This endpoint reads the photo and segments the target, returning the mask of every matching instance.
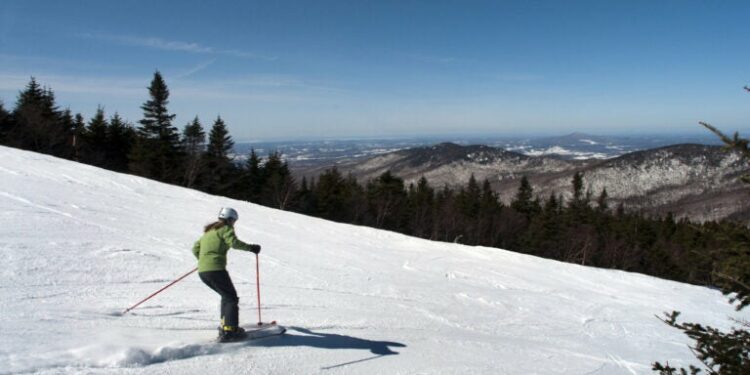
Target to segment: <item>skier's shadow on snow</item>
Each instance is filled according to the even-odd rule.
[[[398,342],[375,341],[337,334],[313,332],[311,330],[299,327],[289,327],[287,332],[281,337],[271,340],[260,340],[253,345],[268,347],[286,347],[290,346],[295,347],[303,346],[327,349],[356,349],[369,350],[375,356],[355,361],[322,368],[326,370],[362,362],[382,357],[388,355],[398,355],[399,353],[392,350],[391,347],[398,348],[403,348],[407,346]],[[294,331],[304,334],[298,335],[289,332]]]

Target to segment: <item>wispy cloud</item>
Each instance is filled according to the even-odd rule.
[[[545,78],[540,75],[535,74],[517,73],[505,73],[503,74],[499,74],[495,75],[495,78],[501,81],[508,82],[524,82],[539,81]]]
[[[465,63],[471,61],[467,59],[449,56],[445,56],[431,55],[419,53],[410,53],[406,55],[412,59],[418,61],[426,63],[435,64],[447,65],[459,63]]]
[[[205,69],[214,63],[217,59],[215,57],[214,59],[201,63],[180,73],[179,73],[173,78],[177,79],[181,79],[189,77]]]
[[[146,93],[145,84],[143,79],[137,79],[113,77],[109,78],[95,78],[89,77],[68,75],[36,74],[35,77],[38,83],[51,88],[54,92],[77,93],[122,96],[142,97]],[[20,91],[27,85],[30,79],[29,75],[9,73],[11,74],[0,74],[0,91]]]
[[[189,100],[204,99],[235,99],[247,101],[281,102],[313,100],[339,94],[344,90],[322,84],[312,83],[296,77],[280,75],[253,75],[227,79],[206,81],[189,79],[173,81],[167,77],[172,97]],[[127,76],[93,76],[45,74],[35,74],[36,81],[58,93],[97,95],[101,97],[144,98],[148,95],[147,88],[148,78]],[[30,76],[23,73],[0,73],[0,92],[17,93],[28,84]],[[210,61],[192,68],[183,74],[198,71],[214,62]]]
[[[251,59],[271,61],[278,59],[274,57],[236,49],[221,49],[192,42],[168,40],[157,37],[146,37],[126,35],[83,33],[76,36],[80,38],[91,39],[112,42],[123,45],[141,47],[169,51],[174,51],[203,54],[221,55]]]
[[[314,80],[305,79],[297,76],[278,74],[256,74],[252,75],[247,75],[228,80],[221,85],[228,86],[254,88],[275,89],[282,90],[287,89],[316,91],[341,92],[346,90],[324,82],[318,82]]]
[[[52,68],[63,68],[75,70],[106,69],[111,69],[115,68],[120,69],[127,67],[127,65],[115,64],[110,62],[104,63],[93,61],[89,59],[75,59],[47,56],[19,55],[0,53],[0,69],[7,71],[7,70],[20,67],[32,67],[36,69],[43,67],[47,69]]]

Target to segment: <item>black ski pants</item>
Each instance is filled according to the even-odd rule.
[[[221,271],[214,271],[200,272],[199,277],[204,283],[221,296],[221,307],[220,312],[223,326],[238,327],[239,314],[239,310],[238,306],[239,300],[237,293],[229,275],[225,269]]]

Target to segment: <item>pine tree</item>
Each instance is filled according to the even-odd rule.
[[[233,178],[236,173],[235,167],[230,155],[231,150],[233,149],[234,143],[223,120],[218,116],[213,125],[209,134],[209,140],[204,157],[206,165],[205,184],[206,191],[213,194],[230,195],[233,191],[235,181]]]
[[[315,187],[314,179],[308,184],[307,178],[303,176],[300,186],[300,188],[297,193],[295,211],[304,214],[308,215],[312,215],[317,213],[317,207],[316,198],[314,193]]]
[[[9,145],[24,149],[32,149],[40,142],[34,140],[34,133],[38,133],[44,129],[40,124],[42,117],[42,111],[44,91],[33,76],[24,90],[19,93],[13,113],[14,120],[14,126],[10,131],[8,135]]]
[[[528,247],[526,252],[554,259],[562,259],[562,248],[565,241],[562,235],[564,224],[561,218],[561,206],[555,194],[550,194],[543,207],[540,215],[535,216],[524,239],[525,246]]]
[[[569,207],[577,211],[581,211],[585,209],[588,205],[590,197],[590,193],[584,192],[584,188],[583,173],[579,171],[575,173],[572,180],[572,184],[573,194],[571,202],[569,203]]]
[[[435,225],[433,238],[447,242],[462,243],[463,234],[461,231],[461,221],[457,209],[457,205],[456,194],[449,186],[445,185],[436,195],[436,206],[434,214],[434,221]]]
[[[72,137],[73,159],[80,162],[81,154],[81,150],[84,143],[83,139],[86,129],[85,120],[83,116],[78,112],[74,117],[73,127],[72,132]]]
[[[498,233],[494,230],[496,218],[500,214],[502,207],[499,201],[499,197],[493,190],[489,181],[486,178],[483,182],[479,207],[479,215],[477,225],[478,234],[477,232],[478,244],[489,246],[494,246],[498,239]]]
[[[7,136],[12,126],[10,113],[5,109],[2,101],[0,101],[0,144],[4,145],[7,144]]]
[[[318,211],[318,216],[325,219],[342,222],[346,222],[351,216],[349,210],[351,206],[348,206],[351,193],[345,179],[341,174],[336,167],[327,170],[319,176],[317,184],[314,189]]]
[[[260,203],[262,191],[265,184],[265,176],[264,171],[261,165],[262,159],[257,154],[253,148],[243,168],[241,182],[238,188],[240,198],[255,203]]]
[[[104,166],[108,147],[107,140],[107,129],[109,125],[105,117],[103,108],[99,106],[95,114],[91,119],[88,124],[83,135],[84,142],[82,160],[87,163],[98,166]]]
[[[459,194],[458,204],[464,216],[472,220],[477,218],[479,213],[481,194],[480,188],[473,173],[470,177],[465,190],[464,188]]]
[[[183,183],[186,187],[190,188],[194,186],[198,178],[203,171],[203,164],[204,160],[203,156],[206,146],[206,135],[197,115],[193,121],[187,124],[183,131],[183,145],[185,152],[185,171]]]
[[[288,166],[287,162],[283,161],[281,154],[278,152],[272,152],[269,156],[264,168],[264,184],[262,194],[261,203],[265,205],[283,210],[287,209],[292,204],[295,197],[297,188]]]
[[[99,106],[94,116],[90,121],[86,129],[86,138],[92,143],[96,145],[103,145],[106,143],[106,139],[107,127],[109,126],[105,116],[103,108]]]
[[[458,193],[456,199],[456,204],[458,209],[458,213],[461,217],[460,222],[462,227],[460,231],[463,236],[463,243],[471,245],[478,245],[478,223],[481,195],[481,191],[474,175],[472,174],[465,188],[461,188]]]
[[[64,144],[62,148],[63,152],[58,156],[68,159],[73,159],[73,161],[75,157],[74,138],[75,140],[76,123],[72,113],[70,109],[66,107],[66,109],[59,113],[59,119],[60,125],[66,138]]]
[[[166,84],[159,71],[156,71],[149,87],[149,93],[150,99],[140,107],[144,112],[143,119],[139,120],[138,140],[131,154],[131,170],[136,174],[166,182],[178,182],[182,179],[181,166],[182,153],[178,130],[171,124],[176,115],[170,114],[167,108],[169,95],[169,91]]]
[[[590,190],[584,191],[584,186],[583,173],[579,171],[575,173],[572,179],[572,198],[568,205],[567,215],[566,219],[570,221],[569,225],[571,226],[572,230],[571,234],[580,239],[581,246],[589,246],[591,238],[581,238],[582,234],[589,231],[589,227],[584,228],[583,225],[593,222],[593,210],[590,206],[590,202],[592,194]],[[578,250],[572,250],[573,253]]]
[[[402,179],[394,175],[390,171],[386,171],[376,179],[368,183],[366,191],[370,211],[375,220],[375,227],[393,230],[403,230],[406,211],[405,207],[407,195],[404,187],[404,183]]]
[[[211,158],[225,162],[231,162],[229,155],[235,145],[224,122],[219,115],[214,123],[210,132],[206,153]]]
[[[540,207],[533,202],[533,189],[527,177],[523,176],[520,183],[519,188],[515,197],[511,203],[511,207],[518,212],[525,215],[529,218],[540,211]]]
[[[347,208],[348,222],[360,225],[368,225],[372,226],[373,220],[369,211],[368,202],[365,189],[359,184],[356,178],[350,172],[344,181],[346,202]]]
[[[64,155],[67,138],[67,134],[60,120],[60,113],[56,105],[53,91],[48,88],[42,88],[36,81],[33,76],[25,90],[19,93],[16,105],[13,114],[13,127],[9,129],[7,136],[8,144],[15,147],[60,156]]]
[[[128,168],[128,157],[135,143],[136,137],[136,133],[131,124],[123,120],[117,112],[110,119],[106,134],[106,143],[107,147],[106,152],[106,165],[109,169],[120,172],[127,172]]]
[[[423,175],[418,181],[416,187],[409,190],[408,198],[410,214],[410,230],[412,234],[418,237],[427,238],[431,238],[433,223],[432,224],[434,204],[434,199],[435,191],[430,187],[426,178]]]

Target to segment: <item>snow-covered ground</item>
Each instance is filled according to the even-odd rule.
[[[640,275],[561,263],[496,249],[432,242],[383,231],[335,223],[214,196],[33,153],[0,147],[0,335],[0,373],[36,373],[281,374],[340,373],[647,374],[654,359],[680,365],[695,363],[684,335],[660,322],[655,316],[677,308],[685,319],[727,328],[730,316],[748,319],[748,313],[735,313],[720,292]],[[263,245],[260,262],[264,320],[276,320],[290,329],[285,336],[234,344],[214,344],[219,298],[193,274],[127,315],[119,316],[121,311],[196,266],[189,248],[222,206],[232,206],[241,213],[236,232],[243,240]],[[255,255],[235,250],[229,256],[229,270],[240,294],[241,322],[249,327],[256,322]]]

